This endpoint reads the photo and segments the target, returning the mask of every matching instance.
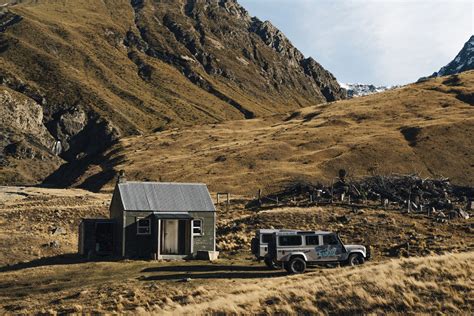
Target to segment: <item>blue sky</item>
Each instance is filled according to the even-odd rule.
[[[240,4],[246,8],[252,16],[256,16],[262,20],[269,20],[282,31],[305,56],[312,56],[335,75],[340,82],[349,83],[357,82],[384,85],[403,84],[416,81],[419,77],[431,74],[452,60],[472,34],[474,34],[474,1],[470,0],[239,0]]]

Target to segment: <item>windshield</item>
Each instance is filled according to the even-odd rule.
[[[323,245],[338,245],[340,244],[338,239],[336,235],[330,234],[332,235],[324,235],[323,238]]]

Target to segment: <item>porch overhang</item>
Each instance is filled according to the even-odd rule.
[[[194,218],[187,212],[153,212],[153,216],[154,215],[156,219],[174,219],[187,220],[191,220]]]

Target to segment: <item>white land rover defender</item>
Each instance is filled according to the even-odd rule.
[[[289,273],[303,273],[308,265],[318,265],[343,264],[352,266],[362,264],[370,258],[370,248],[360,245],[344,245],[339,237],[336,233],[320,231],[280,231],[273,233],[268,245],[268,252],[264,260],[283,266]]]

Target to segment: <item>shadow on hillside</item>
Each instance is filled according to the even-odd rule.
[[[125,159],[125,155],[119,155],[118,157],[112,158],[112,156],[118,153],[120,149],[115,149],[105,155],[99,154],[79,160],[73,160],[62,165],[43,181],[42,185],[63,188],[69,187],[75,184],[87,171],[92,166],[98,166],[101,171],[83,180],[79,187],[94,192],[98,192],[101,188],[112,180],[116,175],[114,167]]]
[[[178,266],[167,266],[143,269],[141,272],[153,272],[157,273],[164,272],[179,272],[181,273],[169,274],[161,274],[144,277],[140,279],[146,281],[171,280],[176,280],[188,278],[195,279],[244,279],[277,277],[289,274],[283,270],[270,270],[264,266],[223,265],[180,265]]]
[[[85,257],[74,253],[66,254],[49,257],[40,258],[27,262],[23,262],[11,265],[8,265],[0,267],[0,272],[4,272],[17,271],[25,269],[30,268],[45,266],[66,265],[83,263],[88,262],[110,262],[117,261],[120,259],[107,256],[101,257],[97,257],[92,259],[88,259]]]

